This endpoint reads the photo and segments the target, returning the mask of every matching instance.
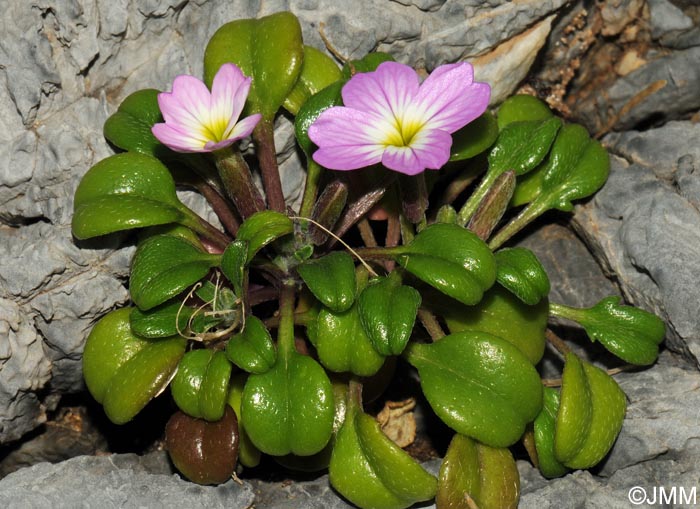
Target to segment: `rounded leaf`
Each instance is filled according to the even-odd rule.
[[[555,455],[554,450],[555,423],[560,401],[559,392],[554,388],[544,387],[543,406],[542,410],[534,422],[534,439],[538,462],[538,467],[543,476],[550,478],[560,477],[570,470],[558,461]]]
[[[246,318],[245,327],[241,332],[231,337],[226,347],[226,354],[230,360],[240,368],[248,372],[261,374],[269,370],[275,363],[277,355],[272,339],[267,329],[261,320],[252,315]]]
[[[553,112],[549,108],[546,103],[531,95],[519,94],[510,97],[503,102],[498,110],[497,118],[498,128],[502,129],[506,126],[515,122],[545,120],[553,116]]]
[[[114,145],[124,150],[138,152],[151,155],[156,157],[167,149],[156,139],[151,130],[152,126],[163,121],[157,98],[160,91],[153,89],[143,89],[135,92],[126,97],[116,112],[107,119],[103,129],[105,137]]]
[[[454,133],[452,134],[453,142],[450,151],[450,161],[458,161],[471,158],[485,151],[494,143],[498,136],[499,127],[493,114],[487,111],[479,117]]]
[[[462,332],[449,335],[432,344],[410,344],[406,351],[408,361],[418,369],[424,394],[434,411],[445,423],[456,431],[493,447],[506,447],[513,444],[522,436],[526,425],[538,415],[542,404],[542,386],[539,375],[528,359],[515,347],[501,338],[482,332]]]
[[[238,231],[236,240],[246,242],[248,247],[248,251],[246,263],[250,262],[258,251],[273,241],[293,231],[293,224],[291,219],[286,215],[270,210],[265,210],[256,213],[247,218],[240,227]]]
[[[546,271],[534,253],[528,249],[520,247],[502,249],[495,253],[497,268],[497,282],[507,289],[528,305],[535,305],[548,295],[550,290],[550,283]]]
[[[355,266],[352,256],[344,251],[334,251],[322,257],[306,261],[297,266],[297,271],[309,289],[320,302],[332,310],[338,312],[343,312],[350,308],[355,300],[356,289]]]

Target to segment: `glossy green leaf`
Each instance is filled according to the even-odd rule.
[[[436,223],[422,230],[409,244],[397,249],[396,259],[406,270],[443,293],[467,305],[472,305],[480,302],[484,291],[492,286],[496,277],[496,264],[493,254],[486,244],[471,231],[454,224]]]
[[[239,462],[245,467],[251,468],[256,466],[260,463],[261,453],[253,444],[243,426],[239,426]],[[240,423],[241,403],[241,399],[244,386],[248,376],[246,373],[239,373],[232,378],[227,403],[235,412]]]
[[[321,366],[312,358],[291,352],[288,358],[278,356],[276,364],[264,374],[250,374],[243,392],[241,406],[241,416],[243,425],[254,445],[263,452],[272,455],[285,455],[291,453],[302,456],[315,454],[325,447],[332,435],[334,414],[333,390],[327,375]]]
[[[343,425],[338,433],[329,468],[329,475],[332,486],[347,499],[360,508],[395,509],[407,508],[417,502],[431,499],[436,493],[436,480],[405,452],[385,436],[374,419],[353,407],[349,410]]]
[[[527,358],[517,348],[501,338],[482,332],[471,331],[451,334],[432,344],[410,344],[406,351],[408,361],[418,369],[424,394],[434,411],[445,423],[456,431],[493,447],[506,447],[513,444],[522,436],[526,425],[538,415],[542,405],[542,386],[538,373]]]
[[[561,126],[561,122],[556,116],[543,120],[518,122],[507,125],[500,133],[496,142],[489,155],[489,174],[497,175],[511,169],[518,175],[522,175],[534,169],[546,156]]]
[[[204,277],[212,267],[218,264],[220,256],[207,253],[181,238],[165,235],[159,235],[148,239],[139,246],[133,259],[130,280],[130,291],[133,300],[142,311],[146,311],[162,303],[178,294]]]
[[[240,368],[251,373],[264,373],[270,369],[275,363],[277,355],[276,350],[271,337],[267,329],[261,320],[252,315],[246,318],[245,327],[241,332],[231,337],[226,347],[226,354],[230,360]]]
[[[465,306],[456,302],[445,302],[444,299],[433,302],[431,306],[437,314],[442,316],[451,332],[470,331],[479,331],[488,333],[506,340],[517,348],[535,365],[541,360],[545,349],[545,333],[549,316],[549,306],[546,298],[534,306],[526,304],[499,285],[495,285],[484,294],[484,298],[475,306]]]
[[[84,239],[128,229],[178,222],[184,219],[183,207],[175,193],[175,185],[171,174],[163,164],[153,157],[135,152],[130,152],[111,156],[94,165],[84,176],[77,188],[74,201],[74,211],[72,223],[73,234],[80,239]]]
[[[545,387],[543,397],[543,409],[534,421],[534,438],[538,461],[538,467],[543,476],[550,478],[560,477],[570,470],[555,458],[554,447],[555,423],[560,401],[559,393],[556,389]]]
[[[298,113],[301,107],[310,97],[329,85],[337,81],[341,78],[341,71],[333,59],[324,53],[313,47],[305,45],[303,61],[300,73],[296,83],[284,102],[285,109],[294,115]]]
[[[546,103],[533,96],[522,94],[518,94],[510,97],[504,101],[498,109],[497,118],[498,129],[502,129],[508,125],[516,122],[529,121],[545,120],[552,117],[553,113],[549,108]]]
[[[184,353],[186,344],[186,339],[178,337],[173,337],[154,341],[140,351],[120,367],[111,379],[102,401],[105,412],[111,421],[117,424],[123,424],[131,420],[145,407],[148,402],[162,392],[171,380]]]
[[[171,384],[171,392],[176,403],[181,410],[192,417],[204,419],[210,421],[216,421],[222,418],[228,396],[228,390],[232,368],[223,352],[217,352],[207,349],[199,349],[188,352],[180,362],[177,372]]]
[[[221,264],[221,270],[226,277],[231,283],[236,295],[243,295],[245,282],[245,268],[249,251],[248,243],[242,240],[236,240],[229,244],[222,255]]]
[[[421,297],[418,291],[409,286],[402,285],[400,278],[396,272],[392,272],[388,277],[380,278],[372,282],[363,290],[358,299],[358,312],[364,330],[376,351],[385,356],[401,354],[405,348],[412,333],[418,310],[421,303]]]
[[[663,341],[665,334],[665,326],[663,321],[654,314],[633,306],[620,305],[621,298],[615,296],[611,296],[602,300],[593,307],[580,309],[552,304],[552,314],[575,321],[583,326],[591,341],[599,341],[606,349],[626,362],[637,365],[650,365],[657,359],[659,344]]]
[[[304,262],[297,267],[297,271],[309,289],[320,302],[332,310],[338,312],[343,312],[350,308],[355,301],[356,287],[355,268],[354,261],[351,255],[344,251],[334,251],[324,256]]]
[[[293,231],[293,224],[291,219],[286,215],[270,210],[264,210],[256,213],[247,218],[240,227],[237,234],[237,240],[246,242],[248,246],[248,251],[246,263],[250,262],[258,251],[273,241]]]
[[[84,378],[88,389],[97,402],[102,403],[110,383],[118,369],[142,350],[152,343],[151,342],[134,334],[130,328],[129,317],[134,308],[127,307],[110,312],[98,321],[92,329],[86,341],[82,361]]]
[[[177,335],[181,332],[186,330],[189,318],[193,315],[194,309],[188,306],[184,306],[182,302],[178,300],[166,302],[147,311],[143,311],[138,308],[133,308],[130,317],[130,324],[133,333],[144,338],[159,338]]]
[[[487,111],[479,117],[454,133],[452,134],[453,142],[450,151],[450,161],[458,161],[471,158],[485,151],[496,141],[499,131],[499,127],[493,114]]]
[[[476,506],[480,509],[514,509],[518,506],[520,486],[519,474],[512,454],[507,448],[492,448],[457,433],[451,441],[440,468],[436,498],[437,507],[448,509],[472,509]]]
[[[150,128],[157,123],[164,122],[159,108],[157,97],[160,92],[154,89],[143,89],[130,94],[121,104],[116,112],[107,119],[104,125],[104,135],[111,143],[123,150],[143,153],[156,157],[168,150],[155,137]]]
[[[276,112],[288,96],[297,81],[301,69],[304,56],[301,29],[297,18],[292,13],[282,11],[257,19],[240,19],[225,24],[214,33],[205,50],[204,63],[204,80],[210,87],[216,73],[223,64],[231,62],[237,65],[245,75],[252,78],[245,114],[260,112],[267,121],[272,121]]]
[[[562,383],[560,407],[557,416],[555,434],[555,458],[566,466],[573,469],[584,469],[593,467],[607,455],[621,429],[626,410],[626,399],[625,395],[613,378],[601,369],[587,362],[580,360],[572,353],[567,354]],[[566,377],[569,366],[576,365],[575,376]],[[576,399],[575,394],[587,391],[589,398]],[[576,419],[578,414],[589,418]]]
[[[502,286],[507,289],[528,305],[535,305],[548,295],[550,290],[550,283],[546,271],[534,253],[528,249],[520,247],[501,249],[495,253],[497,268],[497,282]]]
[[[384,362],[384,357],[375,350],[362,325],[356,304],[344,312],[336,312],[324,307],[320,310],[312,340],[318,354],[319,359],[325,368],[337,372],[344,372],[348,371],[359,376],[369,376],[374,374],[380,369]]]
[[[342,105],[341,91],[345,81],[337,81],[321,90],[306,101],[300,109],[295,119],[295,135],[298,143],[306,155],[309,160],[315,146],[308,136],[308,129],[325,110],[331,107]]]
[[[573,210],[572,201],[590,196],[600,189],[607,179],[609,171],[609,158],[607,152],[599,142],[590,138],[585,128],[576,124],[570,124],[562,128],[553,145],[547,165],[543,170],[541,194],[533,201],[533,205],[546,204],[548,208],[554,208],[565,211]]]

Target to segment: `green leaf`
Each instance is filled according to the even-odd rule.
[[[534,169],[546,156],[561,126],[561,122],[556,116],[543,120],[518,122],[507,125],[500,133],[496,142],[489,155],[489,167],[488,174],[493,175],[499,175],[508,170],[512,170],[518,175],[522,175]]]
[[[497,265],[497,282],[511,292],[528,305],[535,305],[548,295],[550,290],[550,283],[546,272],[534,253],[526,248],[518,247],[514,248],[504,248],[495,253]]]
[[[556,304],[551,305],[553,315],[569,319],[577,322],[583,326],[587,334],[592,341],[599,341],[606,349],[626,362],[637,365],[649,365],[654,363],[658,356],[658,348],[665,335],[665,326],[663,321],[654,314],[632,306],[621,305],[619,296],[611,296],[605,298],[592,307],[580,309]]]
[[[570,352],[566,357],[566,361],[562,378],[561,399],[556,421],[554,450],[556,459],[566,466],[573,469],[584,469],[593,467],[607,455],[621,429],[626,409],[626,397],[613,378],[601,369],[579,359]]]
[[[341,90],[346,81],[337,81],[318,92],[306,101],[300,109],[295,119],[295,135],[298,143],[306,155],[309,160],[315,146],[308,136],[308,128],[315,122],[322,112],[331,107],[342,105]]]
[[[437,506],[453,509],[471,509],[476,506],[480,509],[516,509],[519,501],[520,479],[514,458],[508,448],[493,448],[474,441],[457,433],[451,441],[440,469],[436,499]]]
[[[436,493],[436,480],[406,453],[383,434],[376,421],[353,406],[349,409],[344,423],[338,433],[329,468],[330,482],[337,491],[354,504],[362,508],[404,509],[417,502],[431,499]]]
[[[493,254],[486,244],[471,231],[454,224],[436,223],[425,228],[407,245],[396,249],[396,259],[406,270],[443,293],[467,305],[472,305],[480,302],[484,291],[492,286],[496,277],[496,264]]]
[[[129,316],[134,308],[127,307],[110,312],[98,321],[92,329],[87,339],[83,355],[83,375],[88,389],[97,402],[102,403],[110,383],[118,369],[152,342],[133,334],[129,322]]]
[[[303,456],[315,454],[325,447],[332,435],[334,414],[333,390],[329,379],[322,367],[310,357],[291,352],[288,359],[278,355],[276,364],[267,373],[250,375],[244,388],[241,405],[241,418],[244,427],[254,445],[263,452],[277,456],[291,453]]]
[[[454,133],[452,135],[453,141],[450,152],[450,161],[458,161],[471,158],[485,151],[496,141],[499,132],[499,128],[493,114],[487,111],[479,117]]]
[[[355,266],[352,256],[344,251],[335,251],[321,257],[301,263],[297,268],[298,273],[309,289],[320,302],[332,310],[338,312],[343,312],[351,307],[355,300],[356,289]]]
[[[545,349],[545,333],[549,316],[549,306],[546,298],[534,306],[526,304],[499,285],[495,285],[484,294],[484,298],[475,306],[466,306],[453,301],[447,303],[445,298],[436,300],[426,299],[437,314],[442,316],[451,332],[472,331],[479,331],[488,333],[506,340],[517,348],[535,365],[541,360]]]
[[[181,410],[192,417],[204,419],[210,421],[217,421],[223,417],[227,399],[232,367],[223,352],[217,352],[207,349],[199,349],[188,352],[180,362],[177,372],[171,385],[171,392],[176,403]]]
[[[114,145],[124,150],[142,153],[157,157],[167,150],[153,135],[151,128],[154,124],[164,122],[158,104],[157,97],[160,91],[153,89],[143,89],[130,94],[121,104],[116,112],[108,118],[104,125],[104,136]]]
[[[260,463],[261,453],[251,441],[243,426],[239,426],[239,462],[245,467],[252,468],[256,466]],[[248,375],[245,373],[237,373],[233,378],[230,384],[230,389],[227,403],[233,409],[237,416],[239,423],[241,412],[241,399],[244,386]]]
[[[267,329],[259,319],[252,315],[246,318],[245,327],[241,332],[231,337],[226,347],[226,354],[230,360],[240,368],[248,372],[261,374],[269,370],[275,363],[277,355],[272,339]]]
[[[150,156],[133,152],[129,152],[109,157],[94,165],[84,176],[77,188],[74,201],[74,213],[72,223],[73,234],[80,240],[127,229],[184,221],[183,208],[175,193],[175,184],[169,171],[161,162]]]
[[[123,424],[129,421],[145,407],[148,402],[162,392],[170,382],[185,351],[186,339],[178,337],[153,341],[122,365],[116,372],[110,381],[102,402],[106,414],[114,424]]]
[[[235,240],[227,246],[222,255],[221,264],[221,269],[226,278],[231,282],[235,294],[239,296],[243,295],[245,283],[245,267],[248,255],[248,251],[249,247],[247,242],[240,240]]]
[[[221,65],[231,62],[237,65],[252,81],[244,114],[261,113],[267,121],[272,121],[276,112],[286,99],[297,81],[302,65],[304,54],[301,30],[298,19],[291,12],[279,12],[257,19],[241,19],[227,23],[217,30],[206,47],[204,59],[204,81],[210,86]]]
[[[344,372],[348,371],[359,376],[369,376],[374,374],[380,369],[384,362],[384,357],[375,350],[361,323],[357,305],[353,305],[350,309],[343,312],[337,312],[324,307],[320,310],[313,333],[310,337],[317,351],[319,359],[325,368],[336,372]]]
[[[552,148],[548,163],[543,170],[541,192],[533,202],[532,206],[545,204],[548,208],[554,208],[564,211],[573,211],[572,201],[590,196],[600,189],[607,179],[609,171],[609,158],[607,152],[599,142],[590,138],[585,128],[576,124],[570,124],[562,128]]]
[[[538,415],[542,405],[542,386],[538,373],[527,358],[517,348],[501,338],[480,332],[462,332],[449,335],[432,344],[410,344],[405,353],[409,362],[418,369],[424,394],[436,414],[449,426],[456,431],[493,447],[506,447],[512,445],[522,436],[526,425]]]
[[[392,272],[388,277],[375,279],[363,290],[358,299],[358,310],[362,325],[374,348],[380,354],[385,356],[401,354],[405,348],[411,335],[421,301],[420,293],[412,287],[402,285],[401,280],[396,272]]]
[[[300,74],[294,87],[284,101],[284,107],[293,115],[297,115],[301,107],[310,97],[329,85],[337,81],[341,78],[341,72],[334,60],[322,52],[313,47],[304,45],[304,56]]]
[[[177,335],[182,331],[186,330],[189,319],[195,310],[188,306],[183,306],[181,301],[175,299],[174,301],[166,302],[147,311],[143,311],[138,308],[133,308],[129,318],[132,332],[139,336],[146,338],[156,338],[167,337]]]
[[[497,116],[498,129],[503,129],[508,125],[516,122],[544,120],[551,118],[554,114],[549,108],[546,103],[533,96],[522,94],[512,96],[505,100],[499,108]]]
[[[220,256],[207,253],[183,239],[166,235],[160,235],[149,238],[139,246],[133,259],[130,280],[130,292],[133,300],[142,311],[146,311],[162,303],[178,294],[204,277],[212,267],[218,264]]]
[[[560,398],[559,393],[556,389],[545,387],[543,397],[543,409],[534,421],[534,438],[538,461],[538,467],[543,476],[549,478],[559,477],[567,473],[569,469],[558,461],[555,456],[554,449],[555,422],[560,402]]]
[[[273,241],[293,231],[293,224],[291,219],[287,216],[278,212],[268,210],[264,210],[256,213],[247,218],[240,227],[237,234],[237,240],[246,242],[248,246],[248,251],[246,263],[250,262],[258,251]]]

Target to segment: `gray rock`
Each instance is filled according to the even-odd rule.
[[[651,32],[654,39],[659,39],[674,32],[682,32],[688,30],[694,26],[693,20],[688,16],[679,8],[667,0],[648,0],[648,4],[650,15]]]
[[[156,457],[140,457],[133,455],[88,457],[79,457],[55,465],[43,463],[12,473],[0,481],[0,503],[4,507],[15,509],[64,508],[79,507],[128,508],[144,507],[155,508],[190,507],[223,508],[248,508],[254,503],[253,489],[247,484],[239,484],[232,480],[223,485],[212,487],[198,486],[183,480],[178,475],[166,475],[161,453]]]
[[[633,303],[661,314],[669,323],[667,345],[696,364],[700,350],[698,316],[700,301],[696,284],[700,251],[700,212],[697,207],[696,139],[698,129],[690,122],[679,122],[642,133],[609,136],[612,150],[628,155],[633,163],[613,157],[610,177],[601,191],[588,203],[577,208],[574,223],[602,262],[617,278],[624,295]],[[669,144],[676,147],[675,154],[667,153],[663,147]],[[674,184],[677,178],[683,185]]]
[[[700,58],[700,46],[671,52],[649,51],[644,57],[647,62],[638,68],[609,82],[599,83],[606,88],[606,94],[592,93],[576,103],[577,115],[595,132],[614,130],[620,131],[632,128],[642,122],[648,121],[659,122],[676,119],[700,108],[700,68],[696,65]]]

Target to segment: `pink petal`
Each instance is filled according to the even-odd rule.
[[[202,125],[208,125],[210,118],[210,106],[211,100],[209,91],[202,81],[192,76],[182,75],[174,79],[172,93],[162,93],[158,95],[158,101],[161,112],[166,123],[175,126],[184,131],[200,131]]]
[[[235,124],[234,128],[229,135],[229,139],[236,141],[246,137],[250,135],[262,117],[262,115],[258,113],[246,117],[239,122]]]
[[[422,129],[413,138],[410,145],[405,147],[387,146],[382,158],[382,164],[392,170],[409,175],[415,175],[427,169],[439,169],[449,161],[452,138],[446,131],[435,129]]]
[[[381,144],[386,139],[388,130],[394,129],[392,125],[372,114],[345,107],[332,107],[322,112],[318,119],[309,127],[308,136],[319,148],[342,146],[356,146]]]
[[[394,62],[384,62],[378,66],[377,71],[366,73],[360,73],[353,76],[343,88],[341,92],[344,105],[358,110],[370,112],[386,119],[402,117],[402,113],[411,102],[419,89],[419,79],[417,73],[410,66]]]
[[[215,143],[215,142],[211,141],[207,141],[203,148],[202,152],[213,152],[220,149],[227,147],[235,143],[236,139],[226,139]]]
[[[490,96],[490,86],[485,83],[473,82],[473,68],[469,63],[464,62],[439,67],[423,82],[417,95],[414,104],[424,118],[429,119],[430,129],[441,129],[450,133],[454,132],[480,116],[487,108]]]
[[[227,122],[224,138],[228,138],[228,133],[233,130],[244,106],[251,84],[251,79],[244,76],[242,72],[234,63],[223,64],[215,76],[212,85],[211,100],[212,118],[225,118]]]
[[[191,153],[192,152],[205,152],[204,147],[206,140],[198,138],[192,137],[189,133],[185,133],[164,123],[156,123],[151,129],[153,134],[158,140],[169,148],[177,152]]]

